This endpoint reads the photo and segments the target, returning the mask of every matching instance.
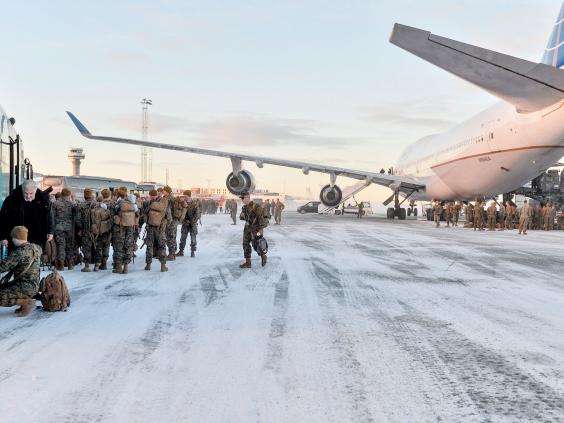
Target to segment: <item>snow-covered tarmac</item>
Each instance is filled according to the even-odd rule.
[[[129,274],[64,272],[73,300],[70,312],[49,314],[36,309],[28,318],[14,319],[12,309],[0,309],[0,422],[156,422],[265,422],[564,421],[564,232],[531,232],[525,238],[513,232],[474,232],[465,228],[435,230],[431,223],[328,216],[286,214],[283,226],[271,226],[266,232],[271,251],[268,266],[262,269],[256,256],[251,270],[240,270],[242,225],[231,226],[226,215],[204,216],[197,258],[179,258],[166,274],[143,272],[144,260],[139,257]]]

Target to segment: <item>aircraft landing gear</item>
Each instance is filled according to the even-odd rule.
[[[406,218],[407,212],[406,214],[406,209],[402,207],[400,207],[401,204],[399,200],[399,191],[394,192],[394,206],[393,208],[391,207],[387,209],[387,219],[393,220],[396,216],[399,220],[405,220]]]

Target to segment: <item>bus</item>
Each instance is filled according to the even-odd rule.
[[[23,156],[23,147],[18,135],[14,127],[15,121],[7,115],[0,105],[0,206],[8,195],[23,179],[24,175],[24,171],[20,161]]]
[[[113,190],[123,186],[127,188],[128,192],[133,193],[137,192],[138,188],[136,183],[119,179],[90,176],[73,176],[47,175],[43,177],[41,184],[41,190],[45,190],[52,186],[52,194],[60,193],[63,188],[68,188],[77,199],[84,199],[83,194],[84,189],[88,188],[93,190],[98,195],[102,189],[107,188],[113,191]]]

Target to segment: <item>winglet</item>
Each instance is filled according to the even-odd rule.
[[[66,112],[78,130],[81,134],[82,135],[86,137],[90,137],[92,135],[91,134],[87,129],[72,112],[66,111],[68,112]]]

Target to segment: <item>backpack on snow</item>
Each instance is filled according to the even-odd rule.
[[[41,280],[39,288],[39,298],[45,311],[53,312],[58,311],[66,311],[70,304],[71,303],[69,291],[63,277],[56,270]]]

